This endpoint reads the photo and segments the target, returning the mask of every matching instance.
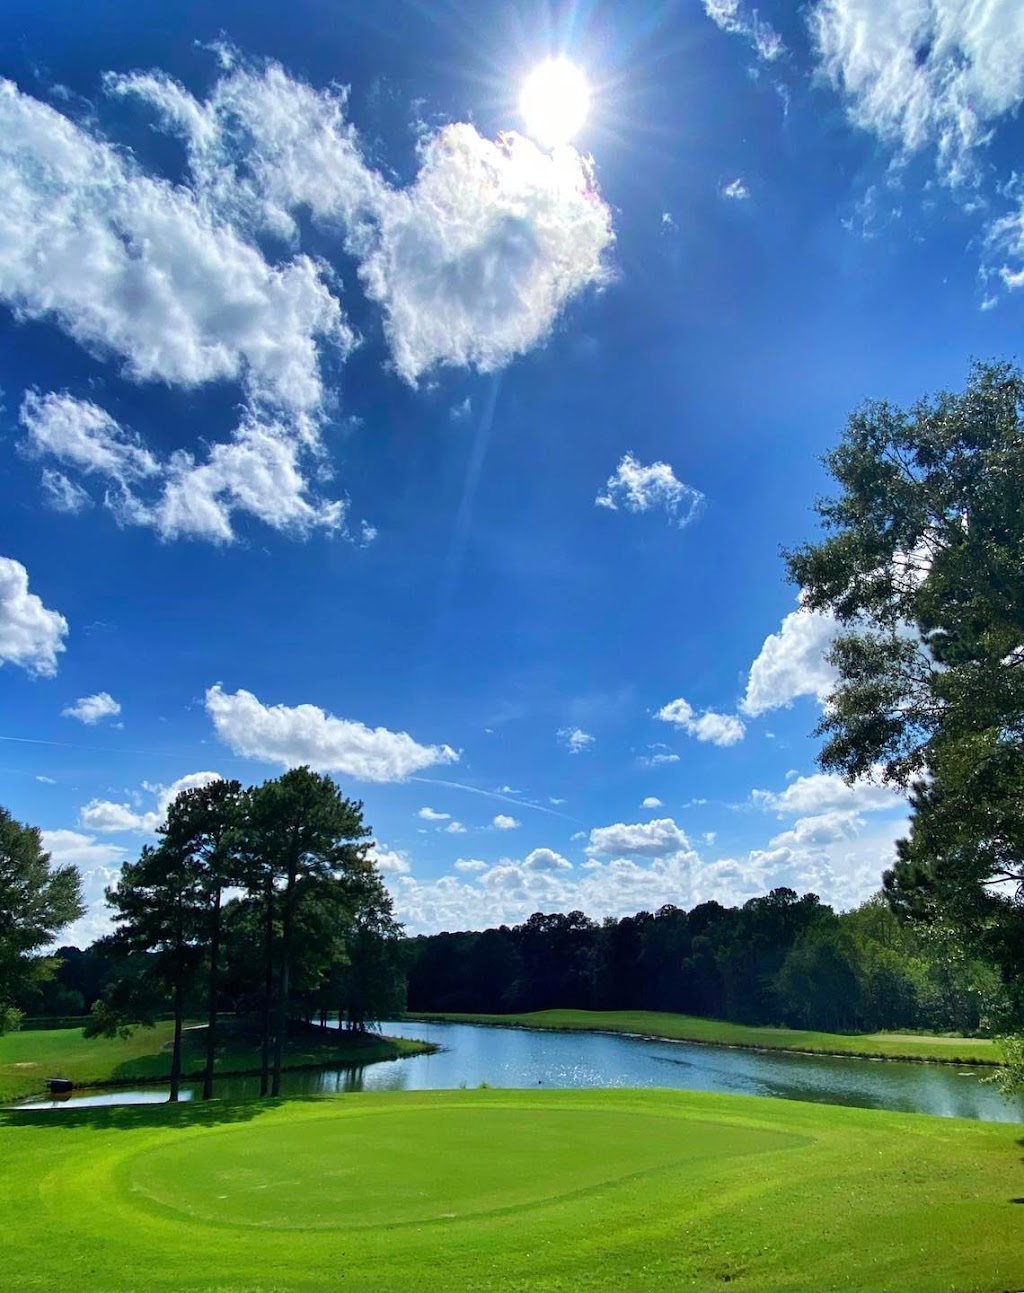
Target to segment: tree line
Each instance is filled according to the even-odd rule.
[[[688,911],[669,905],[658,910],[597,922],[580,913],[536,914],[517,926],[417,937],[406,941],[409,1010],[480,1013],[522,1012],[556,1008],[671,1011],[754,1024],[771,1023],[831,1031],[903,1029],[974,1032],[1005,1016],[1006,1003],[997,972],[981,958],[966,955],[960,936],[950,925],[920,928],[899,920],[879,895],[852,911],[838,914],[813,895],[781,887],[734,908],[707,901]]]

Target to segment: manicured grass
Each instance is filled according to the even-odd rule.
[[[704,1043],[827,1054],[973,1064],[997,1064],[1002,1061],[995,1043],[989,1039],[903,1034],[876,1033],[847,1035],[773,1027],[755,1027],[680,1014],[646,1011],[549,1010],[529,1013],[509,1014],[409,1013],[406,1018],[562,1030],[598,1030]]]
[[[0,1103],[43,1092],[45,1079],[52,1076],[68,1077],[77,1085],[111,1085],[168,1080],[173,1024],[163,1021],[152,1028],[139,1028],[128,1039],[85,1039],[80,1029],[36,1030],[0,1035]],[[312,1032],[290,1038],[284,1064],[290,1069],[328,1067],[335,1064],[368,1063],[433,1049],[422,1043],[369,1035],[364,1037],[334,1031],[324,1034]],[[258,1038],[250,1031],[228,1020],[220,1026],[216,1071],[223,1075],[258,1071],[260,1059]],[[185,1075],[200,1076],[205,1062],[205,1027],[189,1027],[184,1036],[183,1061]]]
[[[4,1220],[3,1286],[7,1293],[135,1293],[273,1293],[339,1290],[712,1290],[724,1286],[767,1293],[836,1290],[984,1293],[1024,1288],[1024,1181],[1018,1128],[756,1098],[661,1091],[481,1091],[351,1094],[327,1099],[123,1107],[0,1115],[0,1215]]]

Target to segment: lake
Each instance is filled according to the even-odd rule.
[[[597,1033],[569,1033],[459,1024],[400,1021],[381,1025],[388,1035],[431,1041],[443,1048],[439,1052],[364,1066],[286,1073],[282,1076],[282,1093],[300,1095],[365,1091],[446,1089],[467,1086],[580,1088],[597,1087],[658,1087],[764,1096],[1002,1122],[1024,1122],[1024,1098],[1007,1099],[980,1078],[989,1070],[948,1065],[824,1057],[658,1041]],[[57,1101],[38,1101],[27,1107],[43,1108],[158,1100],[166,1097],[166,1091],[151,1087],[133,1091],[104,1091]],[[215,1084],[218,1097],[247,1097],[259,1094],[257,1078],[230,1078]],[[182,1095],[190,1099],[198,1089],[189,1083]]]

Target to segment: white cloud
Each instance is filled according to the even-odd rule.
[[[785,616],[779,632],[767,637],[749,671],[746,693],[740,707],[745,714],[755,717],[778,708],[788,706],[798,697],[809,696],[823,702],[835,687],[838,675],[825,658],[839,631],[838,623],[831,614],[814,611],[802,606]]]
[[[708,742],[720,747],[729,747],[741,741],[745,734],[745,726],[739,718],[707,709],[698,715],[689,703],[681,697],[668,703],[658,711],[657,717],[682,729],[702,742]]]
[[[35,780],[43,784],[52,785],[56,785],[57,783],[55,779],[42,774],[36,774]]]
[[[452,817],[450,813],[436,811],[432,808],[428,806],[420,809],[417,814],[419,818],[426,821],[434,822],[447,821]]]
[[[750,199],[750,191],[746,184],[742,179],[737,177],[727,184],[721,189],[721,193],[722,197],[729,200],[744,201]]]
[[[92,505],[92,500],[88,492],[61,472],[45,467],[41,474],[41,484],[45,502],[52,510],[69,515],[77,515]]]
[[[620,855],[660,857],[689,849],[689,842],[684,833],[670,817],[642,823],[630,824],[619,823],[591,830],[587,851],[592,856],[621,854]]]
[[[139,96],[154,106],[165,126],[186,138],[194,184],[205,204],[243,225],[254,224],[293,242],[299,235],[294,213],[305,208],[325,227],[342,230],[348,252],[356,256],[365,290],[382,307],[396,370],[411,383],[437,364],[471,365],[485,370],[497,368],[543,341],[564,305],[586,287],[605,282],[604,257],[613,240],[610,212],[599,197],[589,163],[567,147],[548,155],[522,136],[507,134],[491,143],[467,123],[448,125],[421,144],[419,172],[410,187],[396,190],[366,164],[355,132],[345,119],[346,93],[335,89],[319,91],[294,80],[272,62],[259,71],[238,67],[218,81],[204,104],[160,72],[107,79],[112,91]]]
[[[108,692],[101,692],[80,698],[74,704],[62,709],[62,716],[74,718],[87,725],[94,725],[102,719],[115,716],[121,713],[121,705]]]
[[[411,871],[411,863],[407,853],[401,850],[389,850],[376,843],[371,847],[367,855],[375,864],[380,873],[385,876],[392,876],[409,875]]]
[[[315,262],[302,255],[277,268],[187,188],[143,175],[127,156],[5,80],[0,85],[0,294],[22,318],[51,318],[85,348],[122,358],[130,379],[192,386],[223,379],[242,381],[252,398],[291,410],[315,410],[322,400],[318,345],[323,342],[344,353],[353,338]]]
[[[460,822],[455,820],[449,822],[447,826],[443,828],[446,833],[455,834],[463,834],[467,832],[467,828]]]
[[[344,531],[346,503],[310,497],[304,468],[316,468],[322,452],[315,423],[307,419],[278,420],[245,412],[231,442],[208,445],[204,460],[198,462],[190,451],[178,450],[161,462],[138,438],[93,403],[64,394],[27,392],[20,416],[28,434],[23,448],[32,456],[54,458],[63,465],[105,482],[104,503],[121,524],[150,526],[164,539],[187,537],[227,543],[234,539],[233,515],[247,514],[278,530],[302,535],[315,528]],[[68,482],[75,495],[91,500],[80,486]]]
[[[498,830],[505,831],[516,829],[520,826],[520,822],[513,817],[505,814],[498,814],[493,819],[492,826]]]
[[[489,869],[489,864],[481,860],[475,859],[458,859],[454,865],[454,869],[463,874],[479,873]]]
[[[127,832],[153,834],[164,823],[168,807],[182,791],[199,788],[221,779],[221,774],[209,770],[186,774],[167,786],[143,781],[143,789],[155,798],[155,808],[141,812],[132,803],[94,799],[82,807],[79,813],[79,824],[88,830],[104,833]]]
[[[569,147],[545,153],[524,137],[507,133],[495,143],[482,138],[470,124],[449,125],[422,147],[420,172],[409,189],[382,193],[375,213],[376,232],[359,270],[366,291],[384,310],[386,331],[398,373],[411,383],[438,364],[473,366],[485,371],[499,368],[544,340],[564,305],[587,287],[605,282],[604,257],[613,240],[609,210],[599,198],[589,164]]]
[[[526,870],[536,872],[554,872],[572,870],[572,864],[563,856],[548,848],[539,848],[532,851],[525,859],[523,865]]]
[[[371,729],[360,722],[334,717],[312,704],[266,706],[247,690],[226,694],[218,683],[206,691],[206,708],[220,739],[236,754],[288,767],[308,764],[320,770],[341,772],[363,780],[379,782],[397,781],[434,764],[457,762],[460,755],[448,745],[420,745],[405,732],[393,732],[381,727]]]
[[[466,396],[463,400],[450,408],[449,413],[450,420],[457,422],[462,421],[469,417],[472,411],[472,404],[470,396]]]
[[[652,754],[638,757],[638,763],[644,767],[654,767],[676,763],[680,761],[680,756],[673,752],[658,751]]]
[[[971,171],[971,151],[987,142],[997,121],[1014,113],[1024,99],[1024,12],[1018,0],[821,0],[810,12],[810,26],[823,72],[845,96],[850,119],[857,125],[905,152],[935,147],[942,175],[955,183]]]
[[[785,47],[780,36],[768,23],[760,18],[756,10],[750,9],[740,0],[703,0],[705,13],[722,31],[744,37],[751,45],[760,59],[766,62],[772,62],[785,52]]]
[[[663,802],[658,798],[653,796],[649,796],[644,798],[641,805],[643,808],[654,809],[663,807]]]
[[[573,754],[578,754],[586,750],[596,740],[593,736],[579,728],[566,728],[559,729],[557,736],[562,745]]]
[[[828,813],[856,814],[879,811],[891,811],[906,807],[906,800],[899,792],[879,781],[860,781],[851,786],[837,773],[815,773],[794,779],[780,792],[758,790],[752,791],[752,802],[762,808],[784,816],[816,817]]]
[[[670,464],[658,461],[645,467],[631,452],[627,452],[621,460],[614,474],[608,478],[604,491],[596,496],[595,505],[614,511],[622,509],[636,514],[656,509],[663,510],[681,528],[695,519],[705,498],[702,493],[677,479]]]
[[[42,830],[42,844],[56,866],[73,865],[77,867],[82,879],[82,896],[87,912],[77,921],[58,934],[58,945],[86,947],[111,929],[110,913],[104,901],[104,889],[116,881],[121,865],[127,856],[127,850],[119,846],[98,842],[94,837],[70,829]]]
[[[21,563],[11,558],[0,557],[0,667],[6,663],[17,664],[31,674],[47,677],[56,674],[59,654],[65,650],[64,639],[69,631],[67,621],[61,614],[45,607],[39,596],[29,591],[28,571]]]

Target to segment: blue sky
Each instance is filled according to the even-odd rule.
[[[814,533],[813,498],[828,486],[819,459],[863,398],[903,401],[963,382],[970,358],[1015,355],[1024,293],[1024,207],[1018,179],[1024,16],[1016,0],[817,0],[804,7],[716,0],[656,5],[330,4],[8,4],[0,21],[0,437],[0,802],[43,829],[53,856],[81,865],[91,906],[74,938],[102,931],[101,889],[146,840],[172,791],[216,773],[253,783],[301,761],[329,770],[364,806],[398,913],[410,930],[473,927],[576,906],[596,917],[715,897],[731,903],[785,883],[846,907],[873,892],[906,816],[893,793],[818,774],[812,732],[829,686],[830,621],[800,610],[778,552]],[[590,114],[570,144],[519,111],[524,79],[551,57],[570,60],[590,82]]]

